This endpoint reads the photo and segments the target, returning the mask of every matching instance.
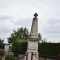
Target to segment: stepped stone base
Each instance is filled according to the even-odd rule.
[[[24,60],[39,60],[38,56],[38,52],[36,51],[30,51],[32,50],[28,51],[27,50],[26,55]]]

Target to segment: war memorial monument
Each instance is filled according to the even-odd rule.
[[[26,56],[28,56],[26,60],[38,60],[38,39],[39,41],[38,34],[38,17],[37,19],[38,14],[36,13],[35,12],[34,17],[32,23],[31,30],[29,36],[28,42],[27,51],[26,53],[29,54]]]

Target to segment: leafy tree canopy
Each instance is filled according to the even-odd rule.
[[[8,43],[11,43],[18,40],[27,40],[28,38],[29,33],[27,28],[20,27],[22,28],[18,28],[16,32],[16,30],[13,30],[13,34],[12,32],[11,35],[8,39]]]
[[[18,40],[27,40],[29,35],[29,32],[27,28],[20,27],[22,28],[18,28],[16,32],[16,30],[13,30],[13,34],[12,32],[11,35],[8,39],[8,43],[11,43]],[[41,37],[40,32],[38,35],[40,41]]]

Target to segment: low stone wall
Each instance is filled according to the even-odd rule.
[[[40,57],[39,60],[58,60],[53,58],[52,59],[50,58],[46,58]]]
[[[40,55],[39,60],[60,60],[59,56],[60,58],[59,54],[58,56],[52,56],[44,55]]]
[[[56,60],[56,59],[44,58],[40,57],[40,60]]]
[[[4,55],[12,54],[13,56],[13,52],[7,51],[6,52],[5,50]]]

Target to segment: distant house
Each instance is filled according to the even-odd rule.
[[[10,52],[10,44],[8,43],[4,43],[4,51],[8,52],[9,50]]]
[[[4,52],[5,50],[4,54],[7,55],[8,54],[12,54],[11,47],[12,46],[8,43],[4,43]]]

